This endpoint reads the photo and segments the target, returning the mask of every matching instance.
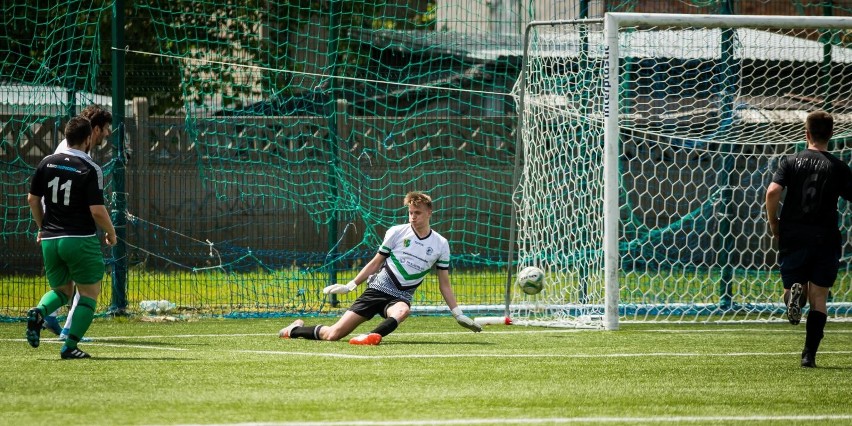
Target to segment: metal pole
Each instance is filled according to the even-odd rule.
[[[125,115],[124,105],[125,91],[124,8],[124,0],[115,0],[113,6],[112,29],[112,52],[111,57],[113,74],[112,78],[113,154],[114,165],[113,170],[113,185],[114,207],[111,213],[114,226],[116,230],[117,243],[112,250],[113,261],[112,276],[112,294],[109,312],[115,315],[124,315],[127,305],[127,271],[126,224],[127,196],[125,186]]]
[[[604,236],[603,240],[605,293],[604,314],[604,325],[607,330],[616,330],[620,327],[618,321],[619,283],[618,271],[620,264],[620,258],[618,241],[620,236],[619,227],[619,158],[620,140],[619,117],[619,65],[620,55],[618,41],[619,22],[614,15],[605,14],[605,37],[607,56],[605,91],[606,95],[604,111],[605,118],[604,149],[603,165],[604,169]]]
[[[337,173],[339,169],[339,138],[337,126],[337,117],[335,93],[336,83],[336,69],[341,7],[341,1],[333,0],[330,3],[328,52],[327,75],[331,76],[328,83],[329,98],[324,106],[328,121],[328,145],[329,151],[328,176],[329,194],[332,208],[328,218],[327,228],[328,258],[333,259],[337,258],[338,218],[337,208],[339,199]],[[337,282],[337,262],[333,260],[327,263],[328,279],[328,284],[333,284]],[[337,307],[339,302],[336,296],[332,294],[329,301],[332,307]]]
[[[819,88],[824,97],[822,109],[829,112],[833,110],[833,100],[837,95],[832,87],[832,80],[831,76],[832,68],[832,48],[837,30],[823,30],[820,36],[820,40],[823,44],[823,55],[820,70],[820,84]],[[833,16],[833,1],[827,1],[823,7],[824,16]]]
[[[730,259],[734,244],[734,238],[731,234],[731,224],[734,213],[731,207],[732,199],[732,187],[730,178],[734,163],[730,156],[724,156],[724,162],[717,178],[720,193],[719,202],[719,220],[717,265],[721,265],[721,275],[718,288],[719,296],[719,308],[724,309],[730,309],[732,304],[732,292],[733,268]],[[727,140],[733,124],[733,111],[734,95],[738,89],[738,83],[734,66],[734,29],[727,28],[722,30],[721,39],[721,62],[724,68],[723,72],[724,80],[720,86],[722,91],[720,128],[718,133],[722,140]],[[720,151],[726,154],[730,154],[733,141],[732,136],[729,142],[722,143]],[[723,13],[732,14],[732,9],[729,0],[723,4]]]

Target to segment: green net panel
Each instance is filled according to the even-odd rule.
[[[340,313],[358,295],[324,298],[320,289],[332,282],[347,282],[375,253],[387,227],[408,220],[401,200],[407,191],[422,190],[435,197],[434,228],[451,240],[452,277],[459,302],[473,311],[503,310],[511,220],[517,115],[511,92],[522,65],[522,27],[531,20],[600,17],[606,10],[697,13],[848,14],[844,7],[816,7],[804,1],[777,6],[760,1],[734,2],[731,11],[716,2],[616,1],[523,1],[293,2],[145,1],[96,1],[63,5],[13,0],[5,2],[0,41],[0,146],[3,227],[0,236],[0,317],[19,318],[47,290],[40,251],[33,241],[34,229],[25,200],[29,177],[40,160],[61,142],[64,123],[88,104],[125,105],[126,156],[117,164],[112,140],[92,153],[107,175],[109,208],[127,221],[124,255],[104,247],[106,270],[99,311],[111,310],[114,285],[126,290],[126,310],[136,314],[142,301],[167,300],[177,306],[173,313],[238,316]],[[433,274],[415,295],[414,307],[424,314],[446,310]],[[122,45],[113,50],[112,16],[117,5],[123,10]],[[111,272],[116,265],[129,268],[126,282],[114,282]],[[114,75],[113,54],[122,62],[124,75]],[[112,93],[115,81],[124,93]],[[583,166],[592,179],[592,163]]]

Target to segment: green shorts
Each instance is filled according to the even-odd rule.
[[[97,236],[89,237],[67,237],[45,240],[41,242],[46,274],[50,287],[54,288],[64,285],[73,280],[76,284],[85,285],[98,283],[103,279],[105,268],[100,242]]]

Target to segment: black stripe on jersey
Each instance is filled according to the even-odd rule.
[[[401,285],[395,275],[389,267],[387,263],[383,264],[383,268],[396,288],[401,291],[406,291],[414,289],[418,287],[424,280],[421,280],[415,284],[406,287]]]

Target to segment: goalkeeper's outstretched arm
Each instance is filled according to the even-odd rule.
[[[345,284],[333,284],[326,287],[322,290],[326,294],[345,294],[352,291],[361,283],[367,280],[368,277],[373,274],[379,272],[386,258],[383,254],[377,253],[371,261],[361,269],[354,279]]]
[[[441,293],[458,324],[474,332],[478,332],[482,331],[482,326],[476,323],[470,318],[463,314],[462,310],[458,306],[450,281],[448,269],[438,269],[437,274],[439,282],[439,288]]]

